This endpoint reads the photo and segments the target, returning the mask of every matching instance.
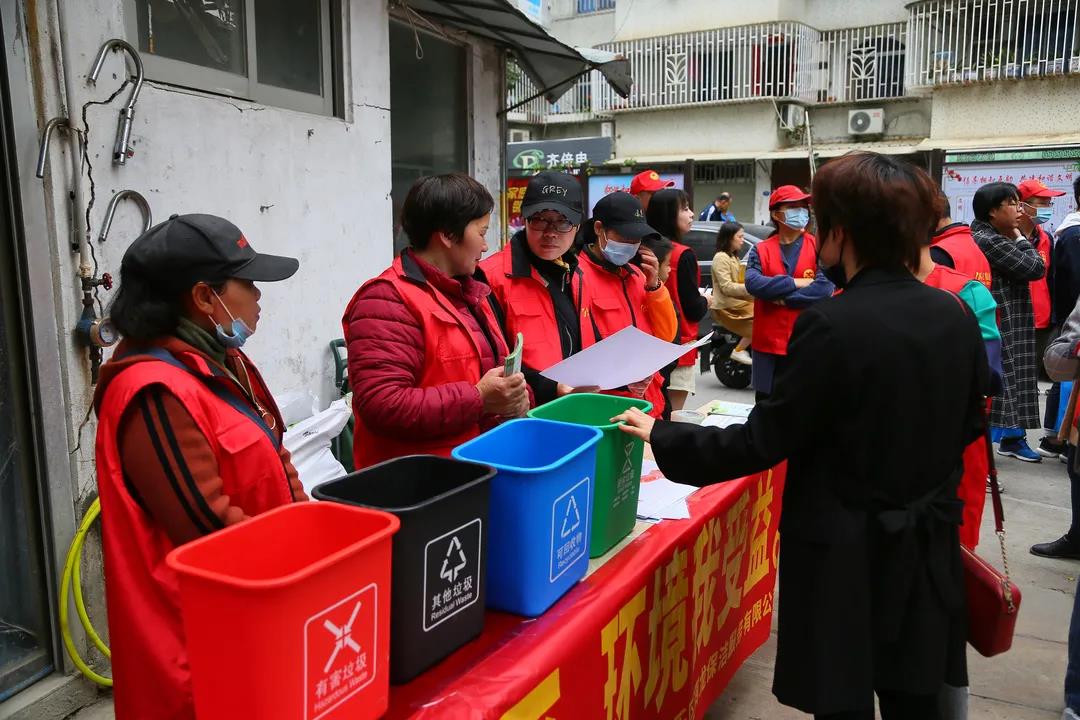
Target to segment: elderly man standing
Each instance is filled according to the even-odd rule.
[[[730,210],[732,197],[728,192],[722,192],[713,203],[708,206],[700,213],[699,221],[737,222],[735,215]]]
[[[1029,447],[1026,440],[1026,430],[1040,427],[1038,407],[1037,364],[1033,307],[1029,283],[1045,276],[1045,265],[1039,253],[1019,230],[1020,196],[1017,186],[1008,183],[990,183],[978,189],[971,203],[976,219],[971,226],[972,235],[991,266],[992,278],[991,292],[999,308],[999,325],[1001,333],[1003,382],[1002,392],[993,399],[991,422],[1000,437],[997,453],[1027,462],[1041,462],[1041,456]]]

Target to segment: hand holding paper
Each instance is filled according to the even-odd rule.
[[[630,326],[543,371],[543,376],[571,387],[595,386],[604,391],[638,383],[688,352],[709,342],[711,334],[695,343],[680,345],[666,342]]]

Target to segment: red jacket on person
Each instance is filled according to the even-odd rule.
[[[802,311],[759,298],[754,299],[754,334],[752,342],[752,349],[778,355],[786,355],[788,343],[796,320]],[[756,247],[761,264],[762,275],[775,276],[787,274],[778,235],[773,235],[759,243]],[[816,237],[804,231],[801,250],[795,265],[793,278],[814,280],[817,270],[817,254]]]
[[[529,262],[523,251],[516,251],[513,239],[506,247],[482,261],[480,267],[504,315],[505,337],[513,341],[520,332],[524,339],[522,355],[523,364],[539,371],[546,370],[564,359],[560,328],[547,282]],[[578,265],[569,276],[571,293],[575,301],[582,349],[592,346],[597,340],[590,309],[592,304],[591,286],[583,281],[583,272]]]
[[[164,559],[176,546],[162,525],[156,521],[126,477],[119,445],[119,429],[126,412],[137,412],[139,393],[152,386],[162,385],[181,404],[208,442],[221,480],[221,496],[250,517],[306,497],[291,487],[280,448],[284,423],[268,389],[252,363],[240,355],[254,392],[274,423],[255,419],[255,411],[223,370],[194,347],[170,337],[147,348],[136,348],[126,339],[103,369],[94,402],[98,418],[95,453],[101,510],[102,538],[116,717],[194,720],[195,711],[180,607],[178,577]],[[192,478],[175,448],[158,450],[174,468],[176,491],[190,500],[189,512],[213,530],[218,520],[195,485],[201,478]]]
[[[671,271],[665,283],[674,304],[678,318],[679,334],[677,341],[681,344],[697,341],[699,332],[699,323],[688,320],[680,298],[677,269],[680,259],[685,252],[692,249],[681,243],[672,241],[673,248],[670,257],[670,263]],[[692,367],[696,365],[699,351],[694,350],[679,358],[677,367]],[[700,269],[696,277],[695,290],[700,286]]]
[[[963,503],[963,521],[959,529],[960,543],[970,549],[974,549],[978,543],[982,518],[986,496],[986,483],[989,472],[989,461],[985,437],[980,437],[965,448],[962,456],[964,471],[957,492],[958,497]],[[936,264],[934,268],[924,281],[927,285],[950,292],[959,297],[960,293],[966,285],[976,279],[960,271]]]
[[[644,274],[634,265],[615,267],[605,261],[597,260],[586,247],[579,255],[580,266],[584,274],[583,282],[590,285],[593,299],[593,316],[601,340],[632,325],[645,332],[669,341],[675,334],[677,328],[674,307],[666,288],[662,283],[657,291],[646,292]],[[663,380],[659,373],[655,373],[643,397],[653,405],[650,415],[659,419],[666,407],[662,389]],[[612,395],[629,396],[628,392],[606,391]]]
[[[471,278],[454,279],[424,263],[407,249],[384,273],[364,284],[349,302],[342,321],[348,354],[348,378],[352,390],[355,421],[354,458],[356,470],[397,457],[413,454],[431,454],[448,457],[452,449],[495,425],[499,419],[484,414],[482,400],[476,385],[484,374],[504,360],[508,350],[487,299],[491,288]]]
[[[989,290],[992,282],[992,272],[988,260],[973,239],[969,226],[962,223],[955,223],[933,238],[932,245],[938,248],[948,255],[952,260],[954,269],[972,279],[979,281]]]
[[[1040,226],[1036,226],[1036,239],[1032,244],[1042,258],[1046,269],[1045,274],[1040,278],[1030,282],[1030,288],[1034,318],[1034,325],[1036,329],[1045,329],[1050,326],[1052,313],[1051,298],[1048,280],[1051,276],[1052,241],[1050,235]]]

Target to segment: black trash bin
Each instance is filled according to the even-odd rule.
[[[400,519],[401,527],[393,539],[391,605],[390,679],[394,684],[406,683],[482,633],[485,605],[487,539],[490,483],[495,471],[488,466],[431,456],[409,456],[391,460],[317,486],[312,492],[316,499],[355,505],[391,512]]]

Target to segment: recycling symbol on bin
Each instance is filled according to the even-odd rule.
[[[439,577],[451,583],[455,582],[459,573],[467,566],[467,560],[462,548],[461,542],[455,534],[452,539],[448,547],[439,575]]]
[[[573,532],[579,527],[581,521],[576,499],[571,495],[567,508],[566,513],[563,521],[561,533],[561,537],[565,538]]]

